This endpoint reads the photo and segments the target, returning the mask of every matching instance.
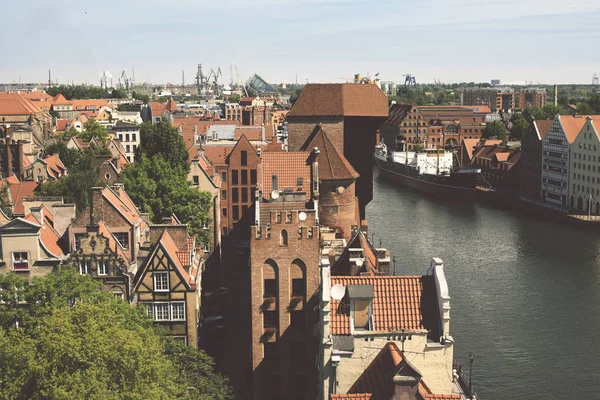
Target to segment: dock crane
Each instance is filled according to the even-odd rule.
[[[121,88],[125,87],[125,91],[129,91],[129,87],[130,83],[125,71],[123,69],[122,73],[119,78],[119,87]]]
[[[415,87],[417,86],[416,77],[410,74],[404,74],[405,78],[404,85],[411,87]]]

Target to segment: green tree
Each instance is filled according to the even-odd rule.
[[[592,106],[588,103],[584,101],[577,104],[577,114],[582,115],[590,115],[595,114],[595,111]]]
[[[241,98],[240,95],[236,94],[231,94],[227,100],[227,101],[231,103],[237,103],[239,102]]]
[[[81,152],[76,149],[69,149],[65,143],[61,141],[53,143],[45,147],[44,152],[46,155],[50,155],[57,154],[67,169],[69,170],[78,163],[81,157]]]
[[[192,348],[185,348],[166,335],[162,327],[155,325],[147,316],[144,307],[131,305],[99,289],[99,284],[87,276],[81,276],[70,268],[59,268],[57,272],[42,278],[35,278],[31,284],[14,274],[0,275],[0,284],[3,288],[0,306],[0,398],[5,399],[164,399],[171,398],[194,399],[231,399],[231,392],[225,378],[215,373],[211,359],[204,353]]]
[[[493,121],[488,123],[484,129],[482,133],[482,137],[487,139],[490,138],[496,138],[503,141],[506,139],[507,129],[502,121]]]
[[[96,120],[90,119],[84,125],[84,130],[77,136],[88,143],[92,138],[97,138],[98,140],[105,141],[107,140],[109,136],[106,127],[99,124]]]
[[[137,161],[123,170],[121,177],[128,194],[141,211],[150,213],[151,218],[156,222],[161,222],[163,218],[168,217],[175,213],[182,223],[188,224],[190,233],[204,243],[208,243],[208,232],[203,229],[204,225],[210,223],[209,211],[212,200],[210,194],[193,188],[187,178],[187,173],[179,167],[175,168],[159,154],[149,157],[142,152]]]
[[[528,131],[529,127],[529,123],[526,118],[521,115],[516,116],[512,122],[511,135],[511,139],[515,139],[520,140],[523,136]]]
[[[175,169],[179,168],[187,174],[190,168],[187,148],[184,141],[177,128],[172,127],[169,122],[161,122],[157,124],[143,123],[140,129],[140,145],[138,149],[137,159],[142,152],[150,159],[155,155],[159,155],[169,163]]]

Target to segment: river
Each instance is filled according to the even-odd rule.
[[[430,198],[387,182],[374,171],[374,200],[366,207],[370,230],[375,236],[375,244],[388,248],[397,259],[396,273],[400,275],[425,274],[433,256],[443,258],[451,299],[450,333],[456,341],[455,355],[468,373],[469,353],[474,353],[473,385],[481,399],[600,399],[600,235],[565,225],[525,217],[510,212],[476,204],[450,203]]]

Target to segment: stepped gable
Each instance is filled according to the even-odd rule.
[[[319,180],[349,180],[356,179],[360,176],[336,146],[331,141],[320,125],[315,134],[308,138],[305,144],[302,146],[301,151],[312,151],[316,146],[320,152],[317,158],[318,164],[318,168]]]

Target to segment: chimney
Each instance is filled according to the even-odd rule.
[[[418,394],[418,384],[420,379],[417,377],[409,375],[397,375],[393,377],[394,389],[394,394],[393,399],[405,399],[409,400],[422,398]]]
[[[558,90],[558,86],[556,83],[554,86],[554,106],[556,107],[558,103],[558,94],[557,96]]]
[[[430,269],[434,279],[438,301],[438,307],[441,326],[441,335],[446,338],[450,336],[449,328],[450,324],[450,299],[447,282],[445,276],[443,261],[439,258],[432,258]]]
[[[31,207],[30,210],[31,214],[39,221],[40,225],[44,225],[44,219],[43,208],[41,205],[36,207]]]

